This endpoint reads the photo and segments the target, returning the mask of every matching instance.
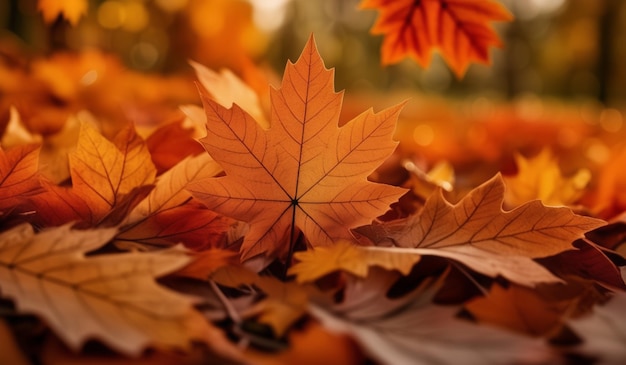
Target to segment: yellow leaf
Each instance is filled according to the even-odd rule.
[[[297,252],[294,256],[299,262],[289,269],[289,275],[296,275],[296,280],[300,283],[313,281],[335,271],[342,270],[361,277],[366,277],[371,266],[378,266],[390,270],[396,270],[405,275],[409,273],[412,268],[420,259],[420,255],[415,255],[399,254],[394,252],[382,251],[374,251],[368,250],[364,247],[357,246],[348,241],[338,241],[334,246],[318,247],[314,249],[301,252]]]
[[[580,197],[591,178],[591,172],[587,169],[580,169],[571,177],[567,178],[563,177],[559,168],[556,157],[548,149],[544,149],[537,156],[530,158],[517,154],[515,160],[519,170],[517,175],[513,177],[505,177],[505,183],[507,188],[505,192],[505,202],[512,206],[517,206],[532,200],[539,199],[546,205],[553,206],[571,205]]]

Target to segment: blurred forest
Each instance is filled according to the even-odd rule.
[[[619,0],[502,0],[503,4],[516,16],[513,22],[495,24],[504,41],[504,48],[492,50],[493,67],[473,65],[463,80],[457,80],[437,55],[430,69],[424,70],[410,60],[397,65],[381,68],[379,52],[382,37],[368,34],[377,12],[359,9],[357,0],[90,0],[87,13],[74,28],[60,17],[48,27],[43,23],[35,0],[1,0],[0,5],[0,53],[5,63],[16,51],[38,56],[61,50],[81,50],[93,48],[117,55],[128,68],[153,73],[191,73],[187,60],[192,59],[217,69],[224,67],[231,68],[249,82],[255,82],[253,65],[259,65],[279,75],[287,58],[294,59],[311,31],[316,35],[322,55],[327,63],[337,69],[337,88],[355,92],[402,90],[454,97],[485,97],[511,100],[520,97],[553,97],[579,102],[598,102],[618,107],[624,106],[626,95],[626,2]]]
[[[606,164],[626,159],[623,134],[626,90],[626,2],[619,0],[502,0],[502,4],[514,14],[513,22],[494,22],[504,47],[490,49],[492,65],[471,64],[464,78],[458,79],[437,52],[426,70],[409,58],[392,66],[381,66],[381,36],[369,33],[378,12],[359,8],[360,0],[89,0],[88,7],[69,20],[56,13],[49,19],[38,8],[38,0],[0,0],[0,132],[7,128],[12,107],[19,113],[21,121],[30,132],[48,135],[58,132],[73,117],[96,120],[104,134],[110,137],[131,121],[145,137],[153,127],[184,117],[179,106],[199,103],[194,71],[189,63],[190,59],[215,70],[230,69],[257,92],[264,107],[269,108],[268,84],[277,86],[287,60],[295,61],[305,40],[313,33],[326,66],[335,68],[335,90],[346,90],[342,121],[362,112],[365,105],[379,109],[406,99],[410,100],[400,117],[395,138],[400,141],[399,154],[410,158],[424,170],[442,160],[451,163],[469,187],[500,171],[515,172],[514,153],[532,156],[547,147],[560,156],[560,163],[567,174],[587,165],[596,177],[614,168]]]

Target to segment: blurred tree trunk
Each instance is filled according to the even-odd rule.
[[[18,5],[17,0],[12,0],[4,4],[1,10],[9,12],[6,16],[7,24],[6,28],[15,34],[19,34],[19,27],[18,29],[19,24],[18,19],[19,21]]]
[[[516,60],[518,51],[516,42],[520,42],[523,37],[523,33],[519,22],[514,21],[507,27],[504,44],[505,44],[505,54],[504,77],[506,83],[505,88],[507,99],[513,99],[520,93],[520,73],[517,64],[517,60]]]
[[[514,98],[522,92],[522,76],[520,71],[518,58],[521,46],[527,42],[527,37],[524,31],[524,26],[519,20],[515,20],[507,25],[504,35],[504,66],[502,72],[502,76],[505,82],[504,89],[507,98],[510,100]],[[509,9],[513,14],[517,14],[519,7],[525,6],[517,1],[513,1],[509,3]]]
[[[614,63],[613,40],[613,33],[618,21],[620,5],[623,0],[604,0],[604,8],[603,12],[598,20],[599,24],[598,40],[599,50],[597,65],[597,76],[599,84],[599,88],[598,99],[605,104],[610,101],[610,94],[612,74],[612,68]]]

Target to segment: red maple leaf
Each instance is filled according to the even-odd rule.
[[[374,34],[381,34],[385,35],[381,51],[383,65],[397,63],[407,56],[411,57],[423,67],[429,66],[433,49],[437,48],[459,79],[464,75],[470,62],[490,63],[488,50],[490,46],[502,47],[501,41],[490,24],[491,21],[511,21],[513,16],[501,5],[493,0],[364,0],[361,4],[361,8],[376,9],[381,13],[371,31]]]

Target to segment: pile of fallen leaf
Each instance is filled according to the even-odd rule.
[[[287,64],[280,88],[270,89],[269,103],[228,70],[218,73],[194,62],[202,108],[198,105],[189,79],[139,76],[101,54],[61,55],[25,66],[3,60],[0,72],[13,78],[3,81],[0,171],[0,364],[387,364],[619,364],[626,358],[626,283],[626,229],[623,162],[626,157],[616,136],[606,158],[582,163],[580,145],[605,138],[600,127],[587,122],[541,123],[516,116],[505,108],[482,120],[427,127],[450,131],[429,148],[415,145],[415,112],[407,101],[376,112],[371,108],[348,118],[342,114],[343,94],[334,91],[333,70],[326,69],[311,36],[297,62]],[[435,1],[411,2],[410,15],[433,19]],[[459,76],[479,54],[471,53],[452,66]],[[558,161],[564,159],[567,150],[571,172],[563,174]],[[507,20],[502,9],[487,18]],[[363,5],[381,7],[387,2],[370,0]],[[358,109],[364,102],[351,99],[348,107]],[[445,36],[436,44],[446,52]],[[534,150],[532,158],[518,152]]]

